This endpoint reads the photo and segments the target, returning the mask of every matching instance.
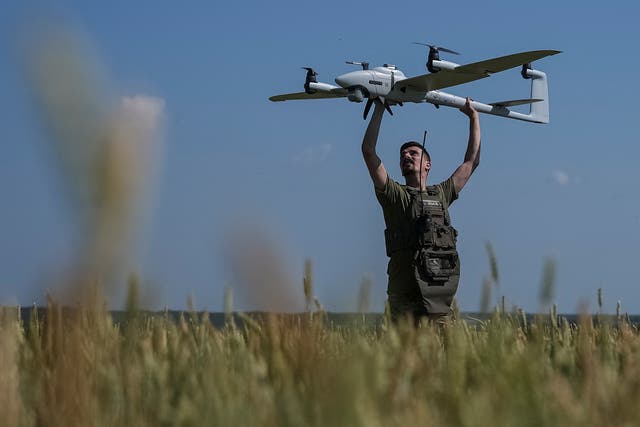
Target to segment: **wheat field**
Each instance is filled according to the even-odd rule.
[[[3,308],[0,325],[0,426],[156,426],[160,425],[365,426],[422,425],[445,426],[538,426],[542,425],[619,426],[640,424],[640,340],[637,328],[623,318],[603,322],[584,314],[576,325],[555,316],[538,317],[533,323],[520,315],[496,311],[491,319],[477,323],[455,320],[443,327],[423,323],[418,329],[409,322],[394,324],[334,326],[321,311],[294,316],[272,315],[258,319],[244,316],[241,325],[231,320],[222,328],[213,327],[206,313],[185,313],[176,321],[165,315],[146,315],[130,307],[125,320],[115,323],[102,304],[65,310],[51,302],[42,316],[35,309],[29,322],[20,322],[16,308]]]

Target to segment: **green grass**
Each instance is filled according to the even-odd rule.
[[[4,309],[0,323],[0,425],[23,426],[203,425],[318,426],[334,425],[357,426],[430,425],[441,426],[640,425],[640,339],[636,328],[623,320],[614,326],[604,322],[596,324],[585,315],[577,326],[564,322],[537,321],[525,326],[520,315],[495,315],[491,320],[473,325],[460,320],[440,329],[429,324],[417,329],[407,323],[377,327],[329,327],[322,314],[293,317],[274,316],[258,321],[247,320],[242,327],[213,328],[206,315],[187,315],[176,322],[164,316],[143,316],[132,310],[127,321],[117,325],[103,308],[63,311],[51,303],[44,318],[32,317],[29,325],[21,325],[14,310]]]

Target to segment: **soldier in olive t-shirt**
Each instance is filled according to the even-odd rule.
[[[468,97],[465,105],[459,110],[469,117],[469,139],[463,163],[453,173],[450,178],[435,186],[428,186],[427,181],[431,166],[430,154],[418,143],[413,140],[402,145],[400,156],[400,166],[406,185],[400,185],[389,177],[386,169],[376,152],[376,145],[384,109],[383,104],[376,100],[376,106],[362,141],[362,154],[375,187],[376,195],[382,207],[386,225],[385,241],[390,259],[388,267],[389,280],[387,293],[393,319],[408,314],[417,317],[439,317],[448,313],[457,285],[459,274],[459,263],[455,249],[456,233],[451,225],[447,210],[458,195],[480,162],[480,130],[478,114]]]
[[[428,278],[421,278],[416,261],[416,250],[406,247],[388,254],[390,258],[387,270],[389,278],[387,291],[393,318],[405,313],[411,313],[415,316],[426,315],[441,315],[449,313],[451,301],[459,280],[459,273],[448,276],[445,281],[432,283]],[[387,230],[397,229],[407,221],[412,207],[412,198],[428,198],[427,191],[420,192],[417,188],[408,187],[388,178],[386,183],[382,189],[376,189],[376,195],[382,209]],[[445,211],[458,196],[451,177],[432,188],[433,192]],[[439,286],[451,290],[451,295],[431,295],[430,288],[421,293],[421,286]]]

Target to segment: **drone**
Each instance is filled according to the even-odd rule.
[[[369,62],[346,61],[347,64],[361,66],[362,70],[354,71],[335,77],[335,83],[339,86],[317,81],[318,74],[312,67],[301,67],[307,71],[303,92],[283,94],[270,97],[270,101],[304,100],[334,98],[346,98],[352,102],[360,103],[366,100],[363,116],[365,120],[374,101],[380,101],[389,113],[394,115],[390,107],[394,105],[403,106],[405,102],[422,103],[432,103],[437,109],[441,106],[460,108],[464,106],[466,98],[443,92],[442,89],[475,81],[512,68],[521,67],[521,76],[525,79],[531,80],[531,94],[530,98],[487,103],[472,101],[471,104],[478,112],[535,123],[549,123],[549,108],[547,75],[542,71],[533,69],[531,62],[562,52],[555,50],[536,50],[517,53],[463,65],[440,59],[440,52],[457,55],[458,52],[431,44],[413,42],[429,48],[426,66],[429,73],[409,78],[393,64],[387,64],[369,70]],[[529,104],[529,114],[513,111],[510,107]]]

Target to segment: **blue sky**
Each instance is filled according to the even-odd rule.
[[[0,146],[0,302],[26,305],[41,301],[53,278],[68,266],[78,237],[73,209],[48,146],[51,142],[25,76],[21,39],[45,19],[81,33],[103,65],[114,98],[142,96],[162,100],[162,158],[158,158],[150,206],[143,214],[131,268],[142,277],[149,306],[183,308],[190,294],[198,308],[221,311],[225,285],[234,288],[236,309],[267,308],[259,291],[239,285],[230,265],[230,253],[244,252],[261,259],[265,252],[246,250],[243,241],[263,241],[270,262],[294,286],[292,309],[302,307],[302,273],[305,257],[313,259],[315,294],[329,310],[354,311],[361,277],[372,278],[372,311],[382,311],[386,285],[383,219],[360,154],[360,144],[366,125],[361,116],[363,106],[340,100],[270,103],[270,95],[301,90],[304,76],[301,66],[314,66],[321,80],[332,83],[335,76],[353,69],[344,60],[367,60],[373,64],[394,63],[409,76],[425,73],[426,50],[410,42],[432,42],[462,52],[455,62],[466,63],[526,50],[557,49],[564,52],[534,64],[549,75],[551,124],[538,125],[482,115],[482,161],[477,171],[450,211],[458,231],[463,273],[457,299],[463,311],[478,309],[483,279],[490,271],[484,244],[491,241],[499,261],[500,283],[492,298],[505,295],[509,304],[536,311],[544,259],[553,258],[558,268],[554,300],[563,312],[575,312],[581,300],[595,306],[597,288],[603,288],[605,311],[614,311],[617,299],[628,312],[640,313],[640,216],[637,120],[638,6],[631,2],[583,3],[579,9],[559,2],[483,2],[431,3],[261,2],[122,2],[9,2],[0,16],[0,84],[3,137]],[[420,139],[425,128],[433,161],[430,183],[447,178],[464,157],[468,126],[465,116],[453,109],[414,104],[394,108],[395,116],[384,116],[378,150],[392,177],[400,179],[397,148],[406,139]],[[529,86],[516,69],[446,91],[488,102],[529,96]],[[121,307],[121,297],[113,296],[112,307]]]

